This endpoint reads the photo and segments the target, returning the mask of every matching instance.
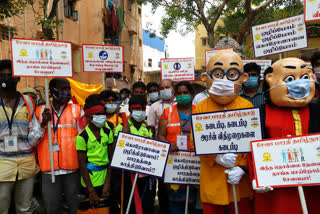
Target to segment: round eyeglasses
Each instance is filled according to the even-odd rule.
[[[240,77],[244,72],[239,70],[238,68],[234,67],[229,68],[226,72],[222,67],[217,67],[208,72],[207,72],[211,79],[222,79],[226,76],[228,80],[233,81],[235,81],[239,79]]]

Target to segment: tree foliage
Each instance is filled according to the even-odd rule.
[[[33,4],[33,0],[1,0],[0,3],[0,19],[1,21],[5,19],[6,18],[18,15],[22,13],[23,13],[24,9],[27,5],[31,5]]]

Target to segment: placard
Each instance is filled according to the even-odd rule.
[[[243,63],[244,65],[248,63],[255,63],[259,65],[260,67],[261,65],[260,79],[262,80],[264,77],[264,72],[267,68],[271,66],[272,62],[272,60],[243,60]]]
[[[205,51],[206,65],[207,66],[209,61],[211,57],[215,55],[218,51],[225,50],[229,50],[233,51],[233,48],[226,48],[222,49],[217,49],[207,50]]]
[[[276,54],[289,51],[300,49],[308,47],[306,29],[306,24],[305,26],[303,15],[300,15],[272,22],[265,24],[254,26],[252,28],[252,32],[253,42],[255,57],[259,57],[264,56]]]
[[[200,157],[196,156],[194,152],[179,151],[180,152],[174,152],[170,153],[168,159],[165,171],[164,179],[164,183],[175,184],[187,184],[200,185]]]
[[[95,45],[83,44],[82,47],[83,67],[83,71],[86,72],[102,72],[109,73],[107,72],[116,73],[120,73],[124,72],[124,60],[123,55],[124,55],[123,51],[123,46],[111,45]]]
[[[316,21],[320,20],[320,0],[305,0],[304,3],[304,18],[305,22]]]
[[[161,64],[161,79],[169,79],[175,82],[182,81],[193,81],[195,80],[194,59],[192,58],[172,58],[168,59],[162,59],[160,60]]]
[[[122,132],[120,132],[118,137],[111,164],[111,167],[118,168],[126,170],[149,175],[157,177],[163,177],[165,166],[170,148],[170,143],[155,140],[143,137]]]
[[[291,138],[275,139],[251,142],[252,150],[252,154],[254,165],[255,175],[258,187],[268,186],[277,187],[283,187],[307,185],[320,185],[320,136],[318,133],[313,135],[308,135]]]
[[[11,38],[11,47],[12,69],[14,76],[37,77],[73,77],[72,70],[72,56],[71,43],[58,41],[40,40],[27,39]]]
[[[217,112],[194,114],[192,116],[192,122],[193,140],[194,142],[196,155],[224,154],[225,153],[246,153],[251,151],[250,141],[262,139],[262,133],[260,112],[260,108],[246,108],[248,109],[229,110]]]

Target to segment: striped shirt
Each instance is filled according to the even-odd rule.
[[[252,98],[246,94],[244,90],[243,90],[239,93],[239,97],[240,96],[246,99],[251,102],[254,106],[255,107],[260,107],[260,106],[265,104],[266,101],[265,100],[264,92],[259,88],[256,93]]]

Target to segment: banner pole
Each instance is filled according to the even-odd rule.
[[[124,198],[124,170],[122,170],[121,181],[121,203],[120,208],[121,206],[120,210],[120,214],[123,214],[123,210]]]
[[[185,210],[185,214],[188,214],[188,208],[189,196],[190,186],[188,185],[187,184],[186,195]]]
[[[102,89],[105,90],[105,74],[103,71],[102,76]]]
[[[298,186],[299,197],[300,199],[302,209],[303,213],[304,214],[308,214],[307,206],[306,204],[306,200],[304,194],[303,188],[302,186]]]
[[[126,214],[129,214],[130,210],[131,203],[133,198],[134,191],[137,181],[138,177],[138,173],[136,173],[135,176],[134,181],[132,187],[132,188],[129,199],[126,211]]]
[[[51,179],[52,183],[55,183],[54,165],[53,160],[53,153],[52,140],[51,123],[49,120],[47,127],[48,129],[49,147],[50,161],[51,175]],[[48,108],[50,107],[49,98],[48,80],[47,76],[46,78],[45,76],[45,87],[46,103],[46,107]]]
[[[235,214],[236,214],[240,213],[238,212],[237,197],[236,192],[236,188],[235,184],[232,184],[233,193],[234,201]]]

